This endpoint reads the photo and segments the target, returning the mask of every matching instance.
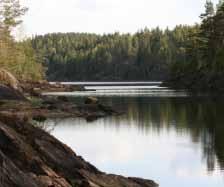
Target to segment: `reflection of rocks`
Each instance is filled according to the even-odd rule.
[[[60,101],[65,102],[69,102],[69,101],[68,97],[64,96],[59,96],[56,98]]]
[[[96,104],[94,99],[94,102],[90,104],[81,105],[77,107],[81,114],[82,112],[83,116],[84,117],[88,120],[86,121],[93,121],[99,118],[112,115],[119,115],[122,113],[115,110],[110,106],[102,105],[104,104],[99,103],[98,98]]]
[[[33,120],[40,122],[43,122],[47,120],[47,117],[42,114],[43,115],[37,115],[33,117]]]
[[[42,130],[35,127],[28,123],[23,121],[23,119],[1,116],[0,121],[0,173],[0,186],[9,187],[88,187],[152,187],[157,186],[153,181],[134,178],[127,178],[120,176],[106,174],[101,172],[93,166],[85,161],[74,153],[71,149],[54,138]]]
[[[16,114],[20,116],[25,116],[28,118],[41,122],[46,120],[46,118],[52,118],[57,117],[55,118],[74,117],[82,117],[88,120],[88,121],[92,121],[102,117],[113,115],[118,115],[121,113],[117,111],[115,111],[112,107],[99,104],[81,104],[77,105],[77,104],[71,101],[69,101],[69,98],[65,97],[44,97],[40,99],[38,97],[36,100],[32,101],[17,101],[17,100],[9,102],[3,100],[2,102],[0,99],[0,114],[5,113],[9,114],[7,115],[12,115]]]

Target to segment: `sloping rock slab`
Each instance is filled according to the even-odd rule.
[[[121,176],[105,174],[78,156],[68,147],[60,142],[52,136],[40,129],[35,127],[19,118],[14,119],[14,118],[6,116],[0,116],[0,186],[3,187],[155,187],[159,185],[150,180],[146,180],[135,178],[126,178]]]

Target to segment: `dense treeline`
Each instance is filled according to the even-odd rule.
[[[167,29],[163,31],[158,28],[151,30],[145,29],[133,35],[129,34],[121,34],[117,33],[105,35],[71,33],[61,34],[63,33],[50,34],[35,37],[32,41],[32,45],[39,55],[44,56],[46,64],[48,68],[47,75],[50,80],[66,81],[83,80],[165,80],[168,76],[170,65],[175,61],[185,61],[186,57],[186,49],[189,42],[189,36],[196,32],[198,26],[183,26],[181,25],[172,30]]]
[[[216,9],[210,0],[206,0],[205,13],[201,14],[202,22],[197,32],[189,38],[191,41],[187,50],[187,54],[185,63],[182,61],[177,61],[172,65],[171,70],[171,74],[170,83],[175,86],[198,90],[205,90],[224,91],[224,4],[223,0],[220,0]]]
[[[26,13],[27,9],[21,6],[19,0],[0,0],[0,68],[4,68],[14,74],[18,79],[27,80],[37,80],[42,79],[44,74],[43,69],[41,63],[38,63],[37,57],[35,53],[29,40],[21,42],[16,42],[15,38],[13,37],[12,32],[16,27],[22,23],[21,17]]]
[[[35,80],[43,78],[44,74],[44,69],[39,62],[42,60],[47,69],[47,76],[49,80],[61,81],[94,80],[128,80],[168,80],[171,86],[183,87],[193,89],[209,89],[220,88],[224,91],[224,2],[221,0],[216,8],[210,0],[206,0],[205,13],[201,14],[202,24],[192,26],[182,25],[176,26],[173,30],[168,29],[162,30],[158,28],[150,30],[146,28],[134,34],[122,34],[118,33],[101,35],[82,33],[58,33],[39,36],[17,43],[11,33],[22,22],[21,17],[26,13],[27,9],[20,6],[20,0],[0,0],[0,66],[12,72],[20,79],[30,79]]]
[[[201,14],[202,24],[191,26],[181,25],[177,26],[172,30],[162,30],[158,28],[150,30],[146,28],[134,34],[121,34],[117,33],[104,35],[73,33],[61,33],[49,34],[42,36],[38,36],[32,39],[32,44],[37,54],[45,57],[45,64],[48,68],[47,75],[50,80],[64,81],[85,80],[169,80],[169,83],[173,86],[195,89],[221,88],[224,82],[224,5],[223,0],[220,1],[216,8],[210,0],[206,0],[205,13]]]

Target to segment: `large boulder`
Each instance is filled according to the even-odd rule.
[[[16,90],[19,90],[20,89],[18,80],[9,72],[7,70],[0,68],[0,83],[8,86]]]
[[[9,72],[6,70],[2,68],[0,68],[0,99],[3,100],[26,100],[26,99],[23,95],[20,88],[18,80]]]

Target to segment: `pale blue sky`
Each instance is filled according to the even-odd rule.
[[[100,33],[100,34],[118,31],[124,33],[128,32],[133,33],[140,29],[145,27],[152,28],[159,26],[162,28],[169,26],[171,28],[178,24],[193,24],[200,21],[199,16],[204,10],[204,4],[206,0],[21,0],[29,7],[29,11],[24,20],[24,29],[27,35],[43,34],[51,32],[83,32]],[[213,0],[214,4],[218,2],[218,0]]]

